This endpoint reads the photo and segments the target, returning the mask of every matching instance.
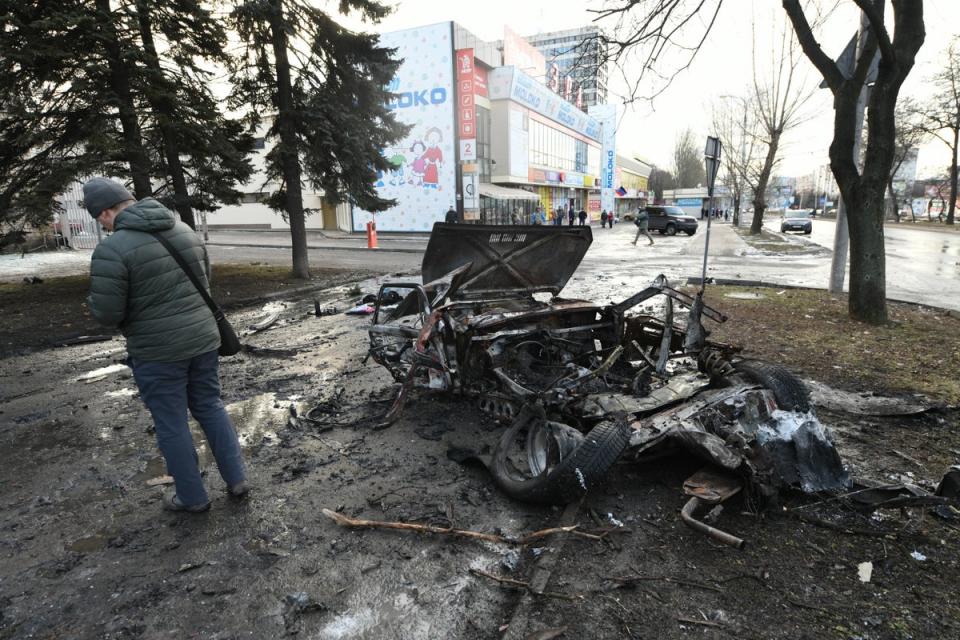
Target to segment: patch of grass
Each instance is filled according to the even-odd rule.
[[[707,303],[731,317],[724,325],[708,324],[713,331],[711,338],[743,347],[743,355],[779,363],[799,373],[845,389],[891,393],[902,392],[921,393],[949,404],[960,404],[960,342],[956,338],[960,330],[960,318],[955,314],[902,303],[888,303],[889,323],[877,328],[848,318],[846,295],[834,295],[825,291],[755,287],[710,286],[707,290]],[[725,294],[738,292],[763,295],[760,299],[728,298]]]
[[[112,330],[101,326],[91,317],[85,302],[89,289],[89,275],[48,278],[36,284],[0,282],[0,307],[5,311],[0,316],[0,355],[21,352],[25,350],[57,344],[65,339],[82,335],[109,334]],[[292,278],[288,267],[252,263],[213,265],[211,292],[214,299],[224,307],[229,308],[263,295],[312,283],[333,286],[358,278],[361,274],[339,270],[314,270],[312,280],[306,281]]]
[[[734,227],[734,231],[752,248],[769,253],[810,253],[822,250],[815,245],[805,242],[791,241],[778,234],[763,229],[760,234],[751,235],[748,227]]]

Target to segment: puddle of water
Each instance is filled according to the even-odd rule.
[[[76,378],[76,382],[85,382],[89,383],[100,380],[111,374],[128,368],[126,364],[119,363],[96,369]]]
[[[259,444],[266,438],[268,444],[275,444],[277,440],[277,431],[285,425],[289,417],[289,408],[290,400],[279,400],[274,393],[266,393],[249,398],[245,400],[227,405],[226,409],[234,424],[242,447],[248,447]],[[300,412],[301,408],[298,403],[294,403]]]
[[[103,534],[95,534],[93,535],[84,537],[77,540],[67,546],[69,550],[82,553],[90,553],[103,550],[106,546],[109,538]]]
[[[165,462],[162,456],[156,456],[147,461],[144,470],[134,475],[133,481],[145,483],[149,480],[163,476],[167,474]]]

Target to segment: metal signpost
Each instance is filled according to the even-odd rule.
[[[700,294],[702,295],[706,282],[707,263],[710,237],[711,221],[713,216],[714,200],[714,186],[719,167],[722,148],[719,138],[715,137],[708,137],[705,150],[705,164],[708,187],[709,206],[707,218],[707,226],[702,273]]]

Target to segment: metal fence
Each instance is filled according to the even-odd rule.
[[[64,211],[58,216],[58,220],[54,224],[54,230],[58,242],[73,249],[94,249],[102,237],[100,226],[89,214],[83,204],[82,183],[78,181],[71,185],[63,195],[62,200]]]

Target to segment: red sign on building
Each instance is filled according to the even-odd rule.
[[[487,87],[488,79],[488,74],[487,69],[475,64],[474,67],[474,89],[475,95],[486,97],[488,96],[488,91]]]
[[[475,89],[475,72],[474,51],[471,47],[467,49],[460,49],[456,51],[457,89],[457,117],[459,137],[462,140],[476,138],[476,113],[474,101]]]

